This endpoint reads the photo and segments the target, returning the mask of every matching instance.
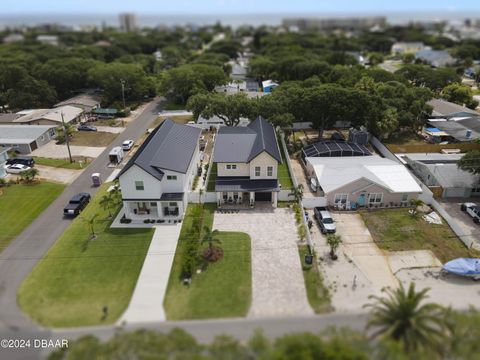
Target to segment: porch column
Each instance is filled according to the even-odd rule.
[[[131,214],[129,203],[129,202],[124,201],[123,204],[124,213],[126,218],[130,218]]]
[[[220,206],[222,203],[222,194],[224,193],[220,192],[216,192],[217,201],[217,205]]]
[[[249,195],[250,206],[253,206],[255,202],[255,194],[254,192],[250,192]]]
[[[272,204],[275,209],[277,206],[278,194],[279,193],[275,191],[273,192],[272,193]]]

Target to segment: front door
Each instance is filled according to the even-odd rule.
[[[358,206],[365,206],[365,193],[361,193],[357,199]]]

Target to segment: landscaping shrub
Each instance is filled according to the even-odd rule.
[[[120,223],[124,224],[128,224],[131,223],[132,220],[128,218],[123,217],[123,218],[120,219]]]
[[[197,264],[200,245],[200,241],[201,231],[203,220],[203,210],[200,206],[193,211],[192,216],[192,224],[189,232],[186,237],[186,244],[182,259],[182,276],[185,278],[191,278],[195,271],[195,268]]]

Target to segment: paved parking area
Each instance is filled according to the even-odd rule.
[[[67,148],[65,144],[59,145],[55,144],[55,141],[50,141],[49,143],[35,150],[30,154],[33,156],[43,157],[50,158],[63,159],[68,158],[68,152]],[[99,147],[77,146],[70,146],[72,156],[77,156],[95,158],[99,156],[105,149],[105,147]]]
[[[448,213],[452,218],[454,218],[467,234],[469,234],[480,243],[480,224],[475,224],[470,216],[460,210],[461,203],[468,202],[472,202],[480,204],[480,198],[476,197],[478,198],[462,199],[457,198],[451,199],[439,199],[437,200],[441,205]]]
[[[265,207],[259,209],[240,211],[239,213],[229,214],[215,213],[213,228],[222,231],[233,231],[244,232],[250,235],[251,239],[252,259],[252,302],[248,317],[263,317],[293,315],[312,315],[313,311],[308,303],[297,245],[296,225],[293,213],[290,209]]]

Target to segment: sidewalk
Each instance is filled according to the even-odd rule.
[[[163,306],[164,299],[177,244],[182,224],[171,225],[158,225],[156,228],[133,294],[128,307],[124,314],[119,318],[118,324],[128,323],[165,321],[166,318]]]

